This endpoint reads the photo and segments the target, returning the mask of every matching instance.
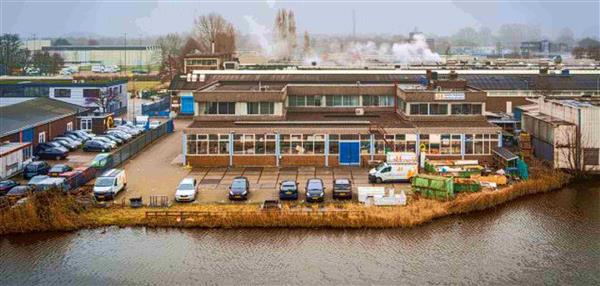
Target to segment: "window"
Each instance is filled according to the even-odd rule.
[[[272,102],[248,102],[247,105],[247,114],[274,114],[274,103]]]
[[[583,153],[584,159],[584,166],[587,165],[600,165],[600,149],[598,148],[585,148]]]
[[[83,89],[83,97],[86,98],[98,98],[100,94],[100,90],[98,89]]]
[[[473,115],[482,114],[482,105],[480,104],[470,104],[466,103],[468,104],[452,104],[451,111],[452,115]]]
[[[430,115],[447,115],[448,113],[448,104],[430,104]]]
[[[358,96],[344,95],[327,95],[326,98],[326,106],[331,107],[349,107],[358,106],[359,99]]]
[[[54,92],[54,97],[59,98],[67,98],[71,97],[71,90],[69,89],[55,89]]]
[[[45,132],[41,132],[39,133],[38,134],[38,143],[42,143],[46,142],[46,134]]]
[[[420,103],[414,104],[415,103],[411,104],[410,105],[410,115],[427,115],[428,113],[428,104],[424,103]]]
[[[207,102],[206,105],[205,114],[235,114],[235,102]]]
[[[22,156],[23,161],[30,159],[32,155],[32,151],[31,146],[29,146],[22,149]]]
[[[363,101],[363,103],[362,101],[363,106],[383,106],[381,107],[390,106],[394,106],[394,96],[389,95],[385,96],[369,95],[363,95],[362,97]]]
[[[73,129],[73,122],[68,122],[66,125],[66,130],[68,131],[72,131]]]
[[[90,118],[82,118],[80,122],[80,129],[83,130],[92,130],[92,119]]]

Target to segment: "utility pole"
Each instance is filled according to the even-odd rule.
[[[352,11],[352,20],[353,32],[352,36],[354,40],[356,37],[356,14],[354,8]]]

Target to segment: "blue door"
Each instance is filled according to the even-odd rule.
[[[181,104],[180,113],[185,114],[194,114],[194,103],[193,96],[182,96],[181,99]]]
[[[31,128],[22,131],[22,142],[33,142],[33,138],[34,130],[35,129]]]
[[[360,165],[360,141],[351,141],[349,142],[339,142],[339,161],[340,165]]]

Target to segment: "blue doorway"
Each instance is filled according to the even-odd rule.
[[[181,96],[181,104],[180,113],[183,114],[194,114],[194,103],[193,96]]]
[[[339,165],[360,165],[360,141],[349,141],[343,142],[339,142]]]

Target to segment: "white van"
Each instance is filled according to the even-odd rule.
[[[105,71],[105,67],[102,65],[94,65],[91,67],[91,71],[95,73],[103,73]]]
[[[385,162],[370,170],[368,178],[371,183],[379,183],[391,181],[408,180],[418,174],[418,158],[416,152],[391,152],[387,154]]]
[[[120,169],[110,169],[97,178],[96,179],[95,184],[93,188],[93,193],[96,199],[99,200],[114,199],[118,193],[126,188],[127,183],[126,178],[125,171]]]

